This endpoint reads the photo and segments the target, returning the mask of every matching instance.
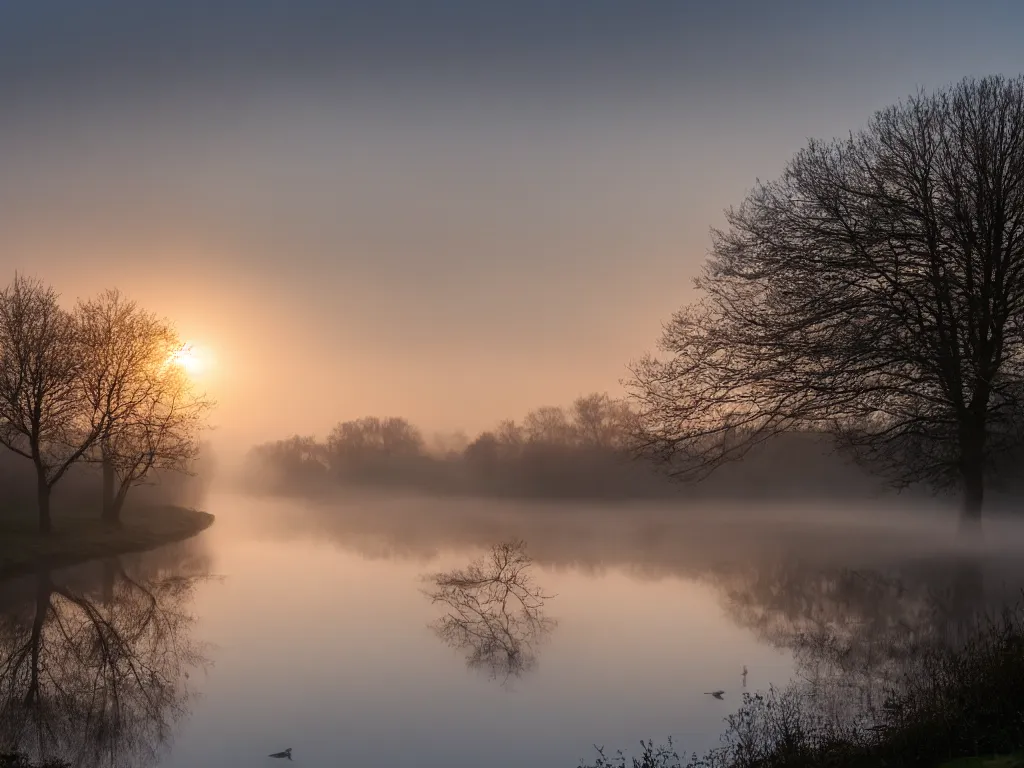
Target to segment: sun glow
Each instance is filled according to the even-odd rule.
[[[173,363],[179,366],[190,376],[197,376],[203,373],[207,367],[205,358],[194,346],[190,341],[172,355],[172,359]]]

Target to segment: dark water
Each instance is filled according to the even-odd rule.
[[[672,736],[685,753],[712,748],[743,693],[798,681],[838,680],[840,693],[821,705],[854,708],[873,702],[927,644],[959,642],[977,615],[1015,601],[1024,582],[1024,531],[1014,523],[991,523],[985,541],[964,544],[950,519],[878,509],[802,507],[677,509],[654,506],[531,506],[418,499],[349,501],[317,506],[221,495],[209,503],[219,522],[197,539],[155,551],[17,580],[0,588],[0,734],[7,746],[68,759],[72,764],[181,767],[283,765],[265,756],[291,746],[294,764],[309,766],[574,766],[598,744],[631,750],[641,738]],[[723,689],[721,701],[704,693]]]

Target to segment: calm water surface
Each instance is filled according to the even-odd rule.
[[[983,566],[966,556],[948,524],[888,523],[861,510],[829,511],[829,524],[817,509],[725,510],[697,519],[667,508],[522,505],[429,500],[349,501],[320,506],[222,495],[207,505],[219,518],[214,527],[189,543],[6,584],[4,597],[4,738],[26,747],[40,743],[82,765],[239,766],[282,765],[265,755],[291,746],[294,764],[309,766],[573,766],[594,755],[593,744],[633,750],[640,739],[672,737],[683,752],[717,746],[725,717],[739,706],[742,694],[813,677],[823,668],[814,640],[827,634],[854,651],[843,656],[850,672],[870,677],[885,668],[892,642],[954,633],[975,612],[1005,603],[1018,586],[1018,529],[1010,524],[988,539]],[[493,545],[521,538],[533,564],[521,563],[532,589],[547,596],[524,635],[513,611],[443,633],[443,617],[458,614],[451,603],[431,601],[436,576],[479,563],[487,575]],[[46,671],[35,689],[48,719],[62,723],[42,739],[21,705],[30,687],[33,637]],[[462,591],[463,609],[480,595]],[[704,694],[721,688],[722,701]]]

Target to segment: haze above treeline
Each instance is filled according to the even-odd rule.
[[[662,322],[693,295],[691,284],[725,208],[739,202],[756,178],[774,178],[808,136],[841,136],[918,86],[941,87],[965,75],[1024,70],[1024,54],[1016,40],[1021,10],[1000,0],[958,3],[766,4],[739,0],[714,4],[525,3],[291,2],[197,2],[153,3],[8,0],[0,11],[0,91],[6,104],[0,135],[0,262],[5,282],[16,269],[49,281],[70,302],[113,285],[218,354],[203,384],[219,405],[209,437],[224,458],[289,433],[326,435],[335,422],[371,415],[407,417],[427,433],[461,429],[472,435],[545,404],[565,404],[594,389],[615,394],[626,362],[651,346]]]
[[[975,531],[988,492],[1016,473],[1024,446],[1024,78],[993,75],[917,92],[875,113],[863,128],[842,139],[809,140],[774,181],[757,182],[742,204],[726,211],[727,227],[712,230],[712,250],[694,285],[700,298],[683,305],[664,326],[657,350],[631,362],[623,382],[629,401],[620,405],[603,396],[578,399],[570,415],[550,406],[528,413],[521,428],[509,421],[438,462],[425,455],[420,435],[401,419],[342,422],[322,444],[307,438],[254,450],[251,473],[273,485],[274,472],[313,486],[321,477],[344,483],[406,484],[531,495],[574,486],[594,493],[616,473],[610,460],[630,456],[659,465],[671,478],[698,482],[760,449],[784,456],[797,436],[821,436],[817,448],[832,449],[896,488],[955,490],[962,499],[961,522]],[[801,473],[814,472],[820,462],[803,463]],[[807,480],[793,477],[791,487],[804,489]]]

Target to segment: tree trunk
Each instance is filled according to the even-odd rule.
[[[37,498],[39,522],[39,530],[41,534],[48,535],[52,532],[52,523],[50,505],[51,493],[51,489],[45,478],[46,477],[39,476],[37,486]]]
[[[973,532],[980,531],[984,496],[984,470],[981,460],[965,463],[963,474],[963,498],[960,521],[961,525],[961,530]]]
[[[36,592],[35,609],[30,644],[31,653],[30,670],[30,681],[23,702],[25,706],[38,705],[40,696],[40,682],[39,678],[43,628],[50,608],[51,590],[50,573],[45,571],[38,571],[36,575]]]
[[[121,515],[129,487],[126,483],[121,485],[116,494],[112,497],[109,508],[104,512],[104,520],[110,524],[117,526],[121,526],[122,522]]]
[[[106,451],[104,451],[102,462],[102,519],[107,522],[116,522],[116,517],[112,518],[114,505],[115,468],[112,461],[107,455]]]
[[[959,440],[961,477],[963,484],[963,499],[961,513],[961,532],[980,532],[984,495],[985,457],[986,427],[984,408],[973,405],[961,419]],[[987,393],[976,392],[976,400],[984,396],[979,402],[987,402]]]

